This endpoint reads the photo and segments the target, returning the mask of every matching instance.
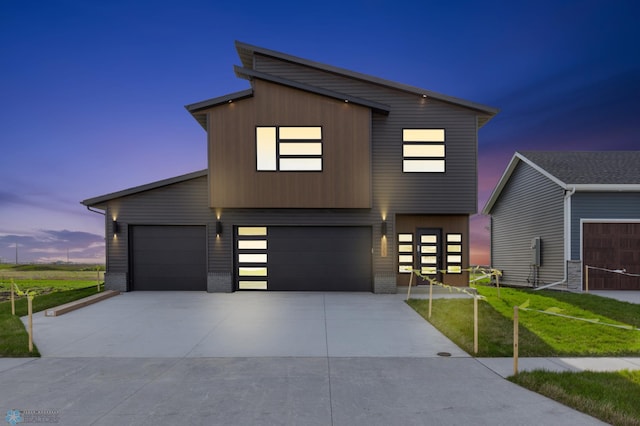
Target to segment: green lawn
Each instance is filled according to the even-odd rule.
[[[10,285],[11,281],[15,282],[22,291],[33,291],[37,294],[33,301],[33,311],[37,312],[67,303],[96,293],[98,280],[102,281],[102,272],[104,267],[99,265],[19,265],[0,264],[0,357],[18,357],[39,356],[38,348],[34,346],[34,352],[28,353],[28,335],[19,316],[27,316],[27,298],[16,296],[16,316],[11,315],[10,294]]]
[[[570,372],[556,373],[545,371],[536,371],[532,372],[523,372],[509,379],[515,383],[611,424],[625,426],[640,426],[640,371],[602,372]]]
[[[640,331],[606,326],[598,323],[622,324],[640,328],[640,306],[588,294],[578,294],[555,291],[537,291],[506,288],[500,288],[500,298],[495,287],[478,286],[478,292],[486,298],[478,303],[479,327],[479,350],[477,357],[511,357],[513,353],[513,307],[527,304],[529,310],[519,310],[519,356],[526,357],[569,356],[640,356]],[[582,372],[557,373],[544,371],[522,372],[510,378],[513,382],[609,423],[617,425],[640,426],[640,371],[608,373]],[[434,299],[430,322],[465,351],[473,355],[473,301],[469,299]],[[428,315],[428,300],[412,300],[407,303],[426,319]],[[599,321],[592,323],[549,315],[534,311],[550,310],[556,313]]]
[[[81,288],[85,288],[103,281],[103,275],[104,267],[100,265],[45,265],[41,264],[29,265],[18,265],[0,264],[0,301],[8,300],[10,296],[10,284],[12,280],[23,292],[28,290],[35,291],[37,295],[60,291],[64,291]]]
[[[11,315],[11,306],[10,301],[0,302],[0,357],[18,357],[41,356],[34,344],[34,353],[28,353],[28,333],[19,317],[27,315],[27,299],[24,297],[16,300],[16,316]],[[51,293],[35,297],[33,301],[33,309],[34,313],[57,306],[95,294],[97,291],[96,285],[91,287]]]
[[[479,301],[479,351],[477,356],[488,357],[499,357],[512,356],[513,338],[513,307],[528,303],[528,308],[542,311],[552,308],[554,312],[606,323],[640,327],[640,306],[588,294],[577,294],[555,291],[536,291],[506,288],[501,288],[499,298],[495,287],[478,286],[478,292],[487,299]],[[532,311],[520,310],[520,333],[519,352],[522,357],[551,356],[640,356],[640,332],[558,317]],[[434,299],[432,317],[430,322],[468,353],[473,354],[473,301],[468,299]],[[428,310],[428,300],[409,300],[409,304],[426,319]]]

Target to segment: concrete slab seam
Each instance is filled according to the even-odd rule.
[[[328,334],[327,319],[326,294],[323,294],[323,309],[324,317],[325,335],[326,353],[327,365],[327,369],[328,377],[327,375],[328,385],[329,408],[331,423],[332,426],[334,424],[333,415],[333,401],[332,394],[331,371],[331,360],[329,354],[329,347]]]
[[[133,397],[143,390],[146,387],[157,380],[159,378],[166,374],[174,368],[184,358],[175,358],[173,362],[170,367],[161,372],[157,375],[144,383],[139,387],[132,392],[125,396],[117,403],[112,406],[107,412],[102,415],[99,415],[92,424],[99,422],[103,418],[110,415],[115,409],[126,401]]]

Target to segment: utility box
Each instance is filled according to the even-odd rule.
[[[541,246],[542,242],[540,236],[532,238],[530,247],[531,249],[531,266],[541,267]]]

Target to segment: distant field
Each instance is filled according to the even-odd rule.
[[[44,264],[22,265],[0,264],[0,301],[9,299],[11,279],[22,291],[30,290],[35,291],[39,294],[46,294],[54,292],[90,287],[104,281],[104,265],[85,265],[77,264],[61,265],[57,264],[49,265]]]

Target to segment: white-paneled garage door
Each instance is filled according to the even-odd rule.
[[[295,227],[291,226],[247,227],[238,226],[235,233],[236,263],[236,285],[239,290],[252,289],[282,291],[372,291],[372,240],[370,227]]]

